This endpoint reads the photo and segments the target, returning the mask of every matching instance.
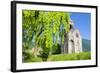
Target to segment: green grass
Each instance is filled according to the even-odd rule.
[[[49,56],[48,61],[61,61],[74,60],[86,60],[91,59],[91,55],[90,52],[81,52],[83,53],[73,54],[66,54],[54,55]]]
[[[42,59],[38,57],[33,57],[25,61],[26,62],[30,63],[33,62],[42,62]]]
[[[66,61],[79,60],[87,60],[91,59],[91,53],[89,52],[81,52],[83,53],[70,54],[64,54],[50,55],[47,60],[48,61]],[[29,62],[27,63],[36,62],[43,62],[42,59],[43,58],[37,57],[30,56],[32,57],[23,62]]]

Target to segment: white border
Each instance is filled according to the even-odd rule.
[[[17,23],[17,46],[16,50],[17,48],[16,54],[17,52],[16,60],[17,58],[17,70],[26,69],[32,69],[45,68],[60,67],[65,67],[78,66],[93,65],[95,65],[96,54],[96,50],[95,46],[96,48],[95,42],[96,44],[95,39],[96,38],[95,35],[96,31],[95,30],[96,25],[95,22],[96,24],[95,18],[96,20],[95,15],[97,14],[95,14],[96,12],[95,11],[97,10],[89,8],[75,7],[69,7],[65,6],[67,7],[62,6],[64,7],[57,6],[37,5],[33,5],[29,4],[31,5],[25,4],[17,4],[17,11],[16,9],[17,13],[16,12],[17,16],[17,21],[16,19]],[[87,60],[75,61],[64,61],[54,62],[50,62],[34,63],[22,63],[22,10],[25,9],[34,10],[38,10],[53,11],[59,11],[74,12],[80,12],[91,13],[91,33],[92,31],[91,36],[91,43],[92,41],[91,46],[91,60]]]

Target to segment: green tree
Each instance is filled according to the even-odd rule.
[[[58,39],[62,40],[61,41],[61,46],[64,42],[64,31],[68,32],[69,28],[69,23],[70,17],[69,13],[65,12],[59,12],[47,11],[43,11],[27,10],[23,10],[22,15],[23,13],[23,26],[22,24],[23,30],[23,44],[24,46],[23,47],[24,49],[22,50],[24,50],[28,49],[24,47],[27,45],[24,45],[26,42],[28,45],[30,49],[30,46],[29,46],[31,42],[32,43],[34,40],[34,44],[35,48],[41,47],[44,50],[41,52],[41,56],[43,59],[43,61],[45,61],[47,60],[48,56],[50,53],[51,51],[52,53],[52,47],[54,44],[58,44],[59,43]],[[53,38],[53,37],[56,39],[55,41]],[[45,57],[45,60],[44,59]]]

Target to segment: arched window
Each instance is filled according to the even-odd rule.
[[[75,53],[74,41],[72,40],[70,40],[71,50],[72,53]]]
[[[76,32],[76,37],[79,38],[78,32],[77,34]]]

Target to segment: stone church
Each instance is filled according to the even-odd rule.
[[[73,53],[78,53],[82,52],[82,38],[80,33],[78,29],[74,29],[74,24],[72,20],[70,20],[70,28],[69,32],[65,32],[64,37],[64,44],[62,49],[61,50],[62,55],[63,54],[67,54],[68,52],[68,54]]]

